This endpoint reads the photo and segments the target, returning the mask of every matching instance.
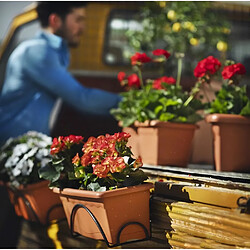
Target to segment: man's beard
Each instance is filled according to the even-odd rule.
[[[80,42],[75,42],[68,39],[67,30],[64,25],[63,27],[59,28],[54,34],[61,37],[66,40],[67,43],[69,47],[74,48],[78,47],[79,43]]]

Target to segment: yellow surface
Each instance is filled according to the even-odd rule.
[[[37,17],[37,13],[34,8],[31,9],[15,17],[12,22],[11,27],[0,48],[0,60],[2,56],[10,41],[17,28],[24,24],[28,23],[36,19]]]
[[[56,249],[62,249],[62,246],[60,240],[59,242],[58,237],[57,235],[59,231],[59,227],[56,220],[53,220],[49,226],[47,232],[49,237],[53,242],[55,246]]]

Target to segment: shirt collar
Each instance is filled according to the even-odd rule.
[[[45,31],[41,31],[38,33],[38,37],[42,37],[46,39],[48,42],[50,46],[56,49],[60,49],[64,47],[64,48],[67,47],[65,40],[59,36],[56,35]]]

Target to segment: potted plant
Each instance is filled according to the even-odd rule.
[[[204,107],[199,99],[193,97],[189,100],[189,94],[183,90],[180,84],[181,64],[178,71],[177,82],[173,77],[163,76],[154,80],[148,79],[144,81],[142,77],[142,68],[144,64],[152,62],[157,63],[162,63],[167,61],[170,56],[168,51],[161,49],[157,49],[152,52],[153,58],[149,57],[144,53],[135,53],[131,58],[131,63],[137,72],[128,76],[123,72],[118,73],[118,78],[122,85],[127,85],[129,91],[122,93],[123,99],[119,104],[118,108],[111,110],[111,114],[120,122],[124,130],[136,128],[135,133],[138,139],[138,154],[141,156],[144,163],[155,165],[169,165],[186,167],[189,159],[193,135],[196,128],[195,123],[203,118],[196,112]]]
[[[0,179],[7,188],[11,202],[14,206],[17,215],[23,217],[24,219],[38,222],[45,224],[54,219],[59,219],[64,217],[64,214],[59,197],[48,188],[48,181],[45,181],[39,178],[38,169],[46,165],[51,161],[50,150],[50,146],[52,142],[52,138],[34,131],[30,131],[16,138],[11,138],[1,147],[0,156]]]
[[[149,202],[151,183],[147,183],[141,184],[148,178],[143,171],[138,167],[142,166],[141,158],[133,159],[131,149],[127,145],[129,134],[123,132],[112,135],[106,134],[105,136],[91,137],[82,146],[77,148],[80,139],[81,143],[83,139],[79,137],[70,144],[66,142],[64,137],[55,138],[51,147],[51,153],[54,157],[52,165],[40,169],[40,176],[49,180],[54,192],[60,195],[71,232],[95,239],[104,239],[109,247],[109,244],[118,245],[133,239],[141,239],[148,238],[150,230],[149,217]]]
[[[227,60],[221,74],[224,80],[224,82],[220,90],[215,93],[215,99],[209,103],[208,103],[206,121],[212,125],[212,130],[214,138],[214,154],[215,166],[217,171],[232,171],[249,172],[250,160],[249,150],[250,146],[250,101],[247,95],[246,87],[245,85],[241,86],[239,84],[241,75],[245,74],[246,71],[244,65]],[[209,82],[211,77],[209,74],[209,63],[207,63],[206,59],[204,59],[198,63],[195,69],[195,75],[198,79],[197,86],[205,82]]]

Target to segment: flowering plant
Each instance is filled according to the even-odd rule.
[[[0,179],[5,182],[9,182],[11,186],[17,188],[22,184],[24,185],[34,183],[42,180],[38,176],[38,170],[42,167],[46,166],[51,160],[50,151],[50,146],[52,142],[52,138],[40,133],[34,131],[30,131],[16,138],[11,138],[1,147],[0,156]]]
[[[136,71],[137,72],[128,76],[123,72],[118,73],[118,79],[122,85],[126,85],[129,91],[122,93],[123,99],[119,104],[118,108],[111,110],[111,113],[117,120],[122,122],[122,126],[125,127],[132,125],[136,121],[143,122],[147,120],[155,120],[186,123],[195,123],[203,118],[197,113],[197,110],[202,109],[203,105],[199,99],[193,98],[189,101],[188,105],[183,105],[189,97],[188,93],[183,90],[180,84],[180,74],[178,74],[176,81],[173,77],[163,76],[153,80],[148,78],[144,83],[142,76],[142,68],[145,63],[153,62],[158,63],[166,62],[171,55],[168,51],[161,49],[157,49],[152,52],[154,58],[149,57],[146,53],[135,53],[131,58],[131,63]]]
[[[40,170],[40,176],[51,181],[50,186],[66,187],[71,187],[96,191],[104,191],[125,186],[137,185],[142,183],[147,177],[142,170],[138,168],[142,166],[141,158],[134,159],[130,148],[126,145],[130,136],[128,133],[121,132],[123,133],[116,133],[113,135],[106,134],[105,136],[101,135],[96,138],[94,137],[89,137],[87,142],[83,143],[83,137],[77,136],[63,137],[55,138],[51,147],[51,153],[54,157],[53,164]]]
[[[224,80],[220,90],[215,93],[215,99],[211,101],[207,98],[208,104],[206,109],[207,113],[239,114],[246,116],[250,116],[250,101],[247,95],[246,86],[239,86],[240,78],[247,72],[243,64],[227,60],[222,70],[221,75]],[[194,74],[198,79],[194,89],[193,90],[187,103],[199,92],[202,85],[207,84],[211,87],[210,83],[212,76],[216,74],[220,69],[222,65],[220,61],[212,56],[209,56],[198,63],[194,70]]]

